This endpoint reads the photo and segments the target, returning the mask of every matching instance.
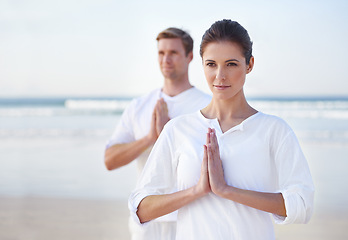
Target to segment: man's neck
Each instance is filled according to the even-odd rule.
[[[164,85],[162,89],[163,93],[164,93],[167,95],[172,97],[177,95],[193,87],[190,83],[188,79],[188,78],[180,81],[176,80],[166,79],[164,81]]]

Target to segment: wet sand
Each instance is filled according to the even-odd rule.
[[[76,200],[72,199],[34,198],[29,197],[21,198],[10,198],[0,198],[0,239],[5,240],[74,240],[125,240],[130,239],[127,222],[128,216],[128,210],[125,202],[106,200]]]
[[[0,200],[0,239],[9,240],[48,240],[62,240],[78,239],[91,240],[101,239],[104,240],[126,240],[131,239],[128,230],[128,212],[126,200],[89,200],[67,199],[28,197],[2,197]],[[317,210],[309,224],[303,225],[276,225],[275,227],[277,240],[306,240],[347,239],[348,235],[346,228],[348,227],[348,218],[345,213],[327,213]]]

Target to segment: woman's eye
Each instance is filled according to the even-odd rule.
[[[207,63],[206,65],[210,67],[212,67],[216,65],[213,63]]]
[[[232,63],[228,63],[227,66],[237,66],[237,64],[235,63],[230,62]]]

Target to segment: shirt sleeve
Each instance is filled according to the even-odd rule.
[[[275,223],[279,224],[302,223],[307,223],[311,217],[313,212],[314,190],[314,186],[307,162],[301,149],[297,139],[292,129],[283,139],[276,148],[275,159],[278,171],[279,187],[284,199],[287,217],[282,217],[274,214]]]
[[[107,142],[106,145],[106,149],[107,149],[116,144],[133,142],[135,139],[132,125],[134,116],[133,112],[134,112],[135,105],[135,101],[133,100],[127,108],[126,108],[122,114],[121,118],[114,131],[111,137]]]
[[[140,221],[136,213],[138,209],[138,206],[142,200],[146,197],[150,195],[159,195],[171,193],[175,190],[176,183],[175,172],[176,167],[175,160],[175,154],[173,148],[174,143],[172,138],[167,130],[169,123],[167,123],[155,144],[152,150],[140,177],[137,183],[136,189],[132,192],[129,198],[128,204],[131,214],[132,218],[140,225]]]

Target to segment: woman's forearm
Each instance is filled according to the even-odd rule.
[[[195,187],[191,187],[191,188],[173,193],[169,194],[159,195],[151,195],[144,198],[140,203],[138,207],[137,214],[141,223],[146,222],[175,211],[184,206],[205,195],[206,193],[201,192]]]
[[[211,129],[208,129],[207,144],[207,151],[209,178],[210,185],[212,192],[221,197],[237,202],[241,204],[261,210],[267,212],[275,214],[282,216],[286,216],[286,211],[285,206],[284,199],[281,193],[270,193],[253,191],[249,190],[245,190],[230,186],[225,182],[222,162],[220,156],[219,147],[216,135],[215,130]]]
[[[260,192],[248,190],[245,190],[229,186],[226,186],[222,191],[217,194],[222,197],[239,203],[251,207],[267,212],[286,217],[286,210],[285,206],[284,199],[281,193],[274,193]]]

